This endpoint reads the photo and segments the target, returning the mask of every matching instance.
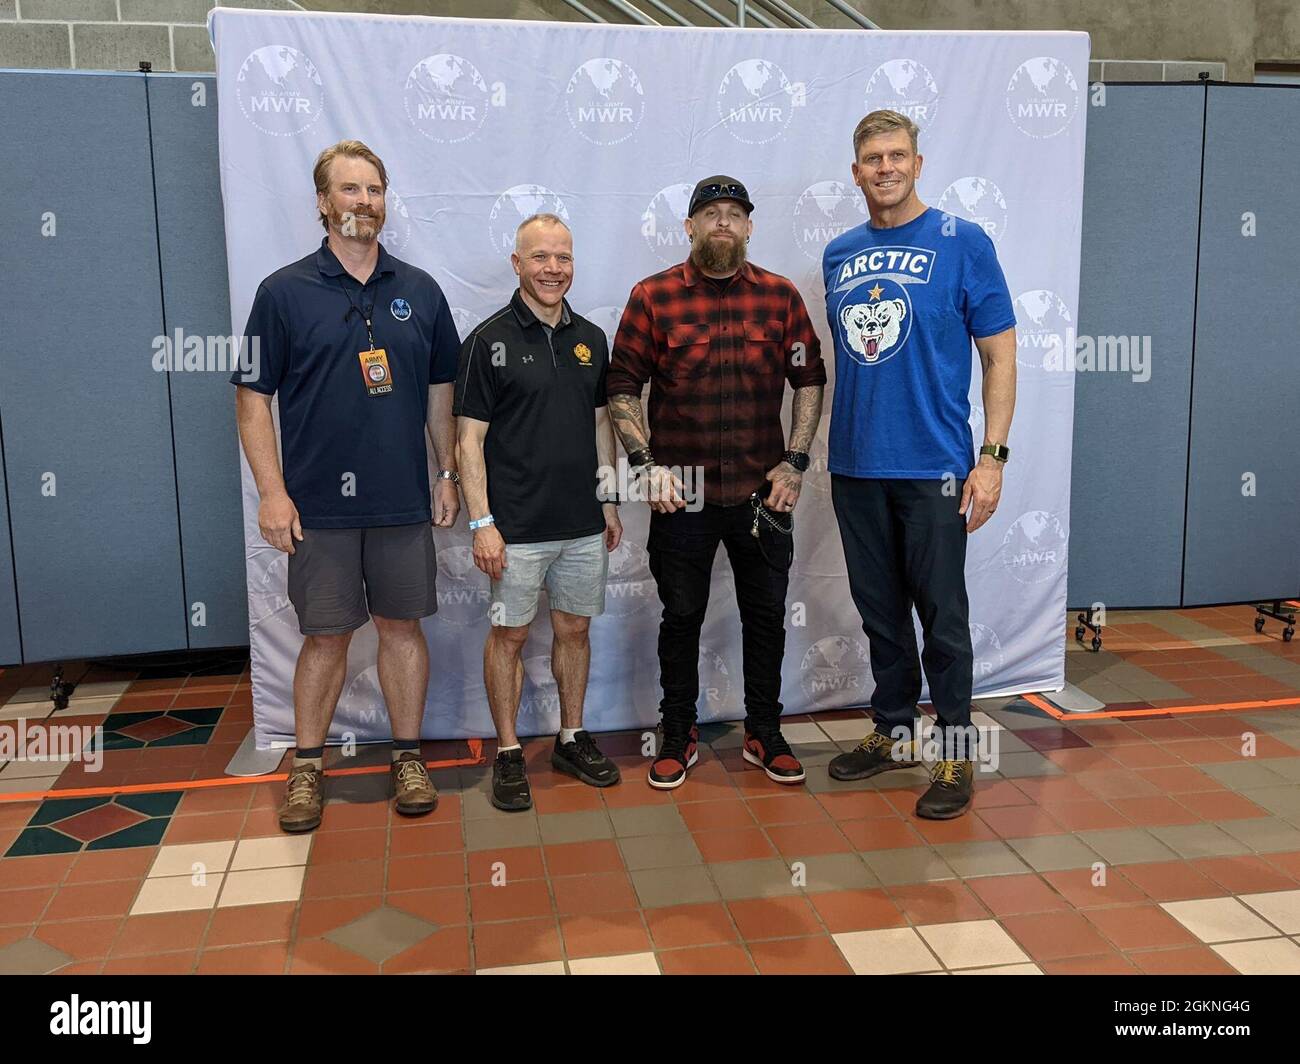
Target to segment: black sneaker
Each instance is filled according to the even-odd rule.
[[[918,799],[915,810],[917,816],[929,819],[944,820],[958,817],[969,809],[973,800],[974,764],[972,760],[944,760],[936,763],[932,771],[930,788]]]
[[[658,789],[674,789],[686,781],[687,770],[698,761],[698,729],[694,724],[687,726],[666,722],[662,727],[662,735],[659,752],[648,773],[648,781],[651,787]]]
[[[528,782],[522,749],[517,748],[512,750],[499,752],[494,762],[491,801],[496,808],[506,811],[522,811],[532,807],[531,789]]]
[[[618,783],[621,777],[618,767],[600,751],[591,735],[585,730],[577,730],[573,741],[562,745],[558,734],[551,760],[553,769],[576,777],[583,782],[596,787],[606,787]]]
[[[899,741],[886,734],[871,732],[852,751],[838,755],[829,763],[828,772],[832,778],[843,781],[859,780],[868,778],[887,771],[915,767],[919,762],[909,759],[895,759],[894,748]]]

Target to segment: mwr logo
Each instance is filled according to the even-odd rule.
[[[463,341],[483,319],[481,315],[459,307],[451,307],[450,312],[459,338]]]
[[[1067,547],[1067,534],[1056,516],[1045,511],[1029,511],[1017,519],[1006,532],[1000,548],[1000,555],[1005,568],[1022,583],[1033,584],[1050,580],[1060,572],[1065,563]]]
[[[399,194],[390,184],[386,196],[386,216],[384,228],[379,235],[379,240],[391,254],[400,254],[406,247],[410,240],[412,228],[408,210]]]
[[[1014,124],[1025,134],[1037,139],[1054,137],[1066,129],[1078,111],[1080,98],[1080,89],[1069,66],[1060,59],[1041,56],[1029,59],[1020,65],[1012,75],[1006,93],[1007,111]]]
[[[976,686],[990,679],[1003,668],[1004,660],[1003,650],[997,633],[989,627],[978,623],[969,623],[974,660],[973,669],[973,679]]]
[[[642,221],[641,231],[650,250],[666,265],[674,265],[687,257],[690,243],[684,224],[693,188],[692,184],[680,183],[662,188],[651,200],[641,217]]]
[[[596,58],[583,63],[571,76],[565,94],[566,113],[574,130],[593,144],[612,145],[627,140],[638,128],[646,109],[643,88],[634,70],[627,64],[612,58]]]
[[[489,234],[493,249],[499,254],[508,254],[514,250],[516,231],[520,223],[537,213],[554,213],[568,224],[569,216],[567,209],[556,193],[541,185],[525,183],[513,186],[501,194],[494,203],[489,213]]]
[[[1048,355],[1065,349],[1067,332],[1073,324],[1069,309],[1059,295],[1049,290],[1030,290],[1016,297],[1013,307],[1017,323],[1017,362],[1024,370],[1045,370],[1045,360]]]
[[[610,554],[606,591],[606,608],[608,613],[616,617],[625,617],[640,613],[658,602],[656,586],[649,569],[649,556],[644,548],[625,537],[614,552]]]
[[[704,705],[698,710],[697,717],[700,723],[717,720],[723,717],[731,707],[732,683],[728,667],[723,658],[709,647],[701,644],[698,665],[701,693],[704,697]]]
[[[728,130],[741,142],[749,144],[765,144],[779,137],[789,125],[795,107],[803,106],[805,101],[804,86],[800,83],[791,84],[778,64],[762,59],[749,59],[736,64],[723,76],[717,94],[718,112]]]
[[[849,229],[865,222],[867,218],[865,200],[856,187],[832,179],[811,184],[797,198],[793,213],[793,226],[795,241],[806,256],[819,261],[826,244]]]
[[[288,555],[267,545],[254,555],[250,569],[248,602],[251,628],[275,626],[299,635],[296,613],[287,594]],[[259,531],[257,535],[259,546],[264,542]]]
[[[360,738],[364,740],[371,738],[375,732],[364,730],[367,725],[374,725],[376,730],[382,730],[387,721],[386,704],[379,681],[377,664],[369,666],[357,674],[346,686],[339,701],[335,723],[339,722],[340,716],[345,726],[342,731],[361,730]]]
[[[934,121],[940,96],[938,86],[929,69],[920,62],[910,59],[895,59],[887,62],[878,67],[868,80],[865,92],[865,110],[869,112],[880,109],[889,109],[903,114],[912,120],[919,128],[924,129]]]
[[[557,685],[552,672],[550,654],[524,657],[523,666],[527,681],[521,694],[517,728],[528,734],[547,734],[558,729],[560,709],[560,702]]]
[[[964,218],[979,225],[995,243],[1003,236],[1007,223],[1007,204],[998,186],[992,181],[981,177],[969,176],[958,179],[948,186],[940,197],[937,206],[941,212]]]
[[[438,576],[437,585],[438,612],[434,615],[439,621],[459,627],[477,625],[488,617],[490,598],[488,578],[474,566],[472,550],[469,546],[456,546],[442,549],[437,552]]]
[[[458,143],[473,137],[483,125],[492,102],[487,84],[476,67],[468,60],[454,54],[438,53],[420,60],[409,72],[404,87],[404,102],[408,119],[422,134],[439,143]]]
[[[866,696],[869,671],[869,655],[861,643],[852,636],[835,635],[821,638],[807,650],[801,662],[801,686],[810,703],[820,706],[842,706],[861,702]]]
[[[603,331],[607,339],[609,349],[612,353],[617,329],[622,317],[623,307],[605,305],[593,309],[582,315]]]
[[[309,58],[295,48],[279,45],[268,45],[255,50],[243,62],[236,78],[236,94],[242,113],[259,131],[276,136],[297,136],[316,123],[323,111],[324,96],[322,83],[317,70]]]

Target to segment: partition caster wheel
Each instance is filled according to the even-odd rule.
[[[1289,627],[1283,630],[1282,637],[1284,642],[1291,642],[1293,638],[1295,631],[1294,627]]]
[[[1076,641],[1083,642],[1085,631],[1084,627],[1080,626],[1075,628],[1075,637]]]
[[[1262,632],[1265,624],[1265,619],[1261,616],[1257,616],[1254,621],[1254,628],[1257,633]]]
[[[1094,636],[1091,642],[1091,645],[1093,652],[1099,652],[1103,643],[1099,636]]]

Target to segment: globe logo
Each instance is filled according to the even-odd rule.
[[[1069,126],[1080,106],[1080,90],[1070,67],[1060,59],[1040,56],[1026,60],[1016,69],[1009,82],[1006,94],[1007,112],[1013,123],[1021,132],[1037,140],[1057,136]]]
[[[987,626],[979,623],[969,623],[974,660],[973,671],[973,679],[976,686],[991,679],[1004,666],[1004,658],[1002,646],[996,632]]]
[[[553,720],[558,727],[558,716],[560,708],[558,689],[551,670],[551,658],[549,654],[529,656],[522,661],[527,682],[521,697],[519,711],[519,721],[526,721],[528,730],[535,735],[558,729],[546,726]]]
[[[1061,572],[1065,564],[1068,538],[1064,528],[1056,516],[1045,511],[1035,510],[1023,514],[1008,528],[999,551],[1004,566],[1017,580],[1027,584],[1041,583],[1051,579]]]
[[[384,228],[379,235],[379,240],[391,254],[400,254],[409,244],[412,228],[408,210],[399,194],[390,184],[386,194],[386,215]]]
[[[817,640],[805,653],[801,663],[801,687],[811,705],[824,708],[847,706],[865,702],[869,688],[869,655],[860,641],[852,636],[834,635]]]
[[[732,683],[729,670],[723,658],[712,649],[701,644],[698,666],[700,681],[700,690],[705,703],[697,712],[697,720],[701,723],[721,719],[731,706]]]
[[[594,308],[582,315],[602,330],[606,336],[609,348],[612,353],[617,329],[622,317],[623,308],[607,305]],[[611,556],[611,567],[614,562]]]
[[[911,119],[919,128],[924,129],[935,120],[940,93],[936,81],[927,67],[914,59],[899,59],[889,61],[877,67],[867,82],[865,93],[865,107],[868,112],[880,109],[893,110]]]
[[[795,242],[807,257],[819,261],[826,244],[846,231],[867,221],[866,201],[856,186],[833,180],[826,180],[812,184],[797,197],[793,212],[793,227]]]
[[[420,60],[409,72],[404,87],[404,104],[408,119],[416,129],[430,139],[440,143],[459,143],[473,137],[484,124],[490,104],[488,87],[477,68],[467,58],[440,52]]]
[[[251,627],[256,627],[272,620],[290,626],[297,632],[296,615],[287,593],[288,554],[272,548],[258,549],[253,559],[253,568],[262,570],[250,579],[248,601]]]
[[[368,723],[372,720],[379,721],[386,719],[386,704],[378,679],[378,664],[368,667],[356,675],[348,684],[343,692],[338,705],[339,715],[346,720],[354,720],[360,723]]]
[[[649,557],[645,548],[631,541],[625,537],[609,556],[609,568],[606,590],[606,612],[615,617],[626,617],[637,614],[658,603],[657,588],[649,568]]]
[[[1067,332],[1073,324],[1069,309],[1059,295],[1052,291],[1039,289],[1022,293],[1012,302],[1017,324],[1017,364],[1028,371],[1044,371],[1046,359],[1053,354],[1059,359],[1064,352],[1067,341]]]
[[[490,602],[489,578],[475,567],[471,546],[456,546],[442,549],[437,552],[438,577],[437,586],[438,612],[433,616],[441,622],[458,627],[467,627],[479,624],[487,619]]]
[[[458,338],[463,341],[483,319],[481,315],[472,312],[463,308],[451,307],[450,311]]]
[[[541,185],[525,183],[513,186],[501,194],[494,203],[489,213],[489,237],[494,251],[505,256],[514,250],[516,231],[520,223],[537,213],[554,213],[568,224],[569,220],[568,210],[556,193]]]
[[[963,218],[980,226],[996,244],[1005,233],[1007,223],[1007,204],[998,186],[988,178],[968,176],[956,180],[946,188],[936,204],[941,212]]]
[[[803,477],[803,485],[812,489],[817,494],[829,499],[831,492],[831,478],[829,472],[829,453],[828,444],[818,432],[814,437],[809,449],[809,466]]]
[[[623,142],[634,134],[644,116],[645,104],[643,88],[634,70],[627,64],[612,58],[590,59],[578,67],[569,80],[565,94],[566,112],[573,129],[592,144],[611,145]]]
[[[690,240],[685,230],[684,225],[693,188],[692,184],[678,183],[663,188],[652,198],[641,216],[641,231],[647,245],[655,256],[665,265],[673,265],[684,260],[689,254]]]
[[[795,107],[803,104],[803,88],[790,83],[782,69],[770,60],[749,59],[732,66],[722,78],[717,94],[718,113],[727,129],[742,143],[758,145],[768,143],[780,136],[789,125]]]
[[[243,62],[236,77],[236,95],[243,115],[261,132],[275,136],[297,136],[313,126],[323,112],[324,96],[322,83],[316,68],[309,58],[295,48],[281,45],[267,45],[253,51]]]

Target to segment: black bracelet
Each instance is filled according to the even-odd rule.
[[[650,449],[647,447],[634,452],[629,455],[629,463],[632,467],[637,468],[654,464],[654,459]]]

